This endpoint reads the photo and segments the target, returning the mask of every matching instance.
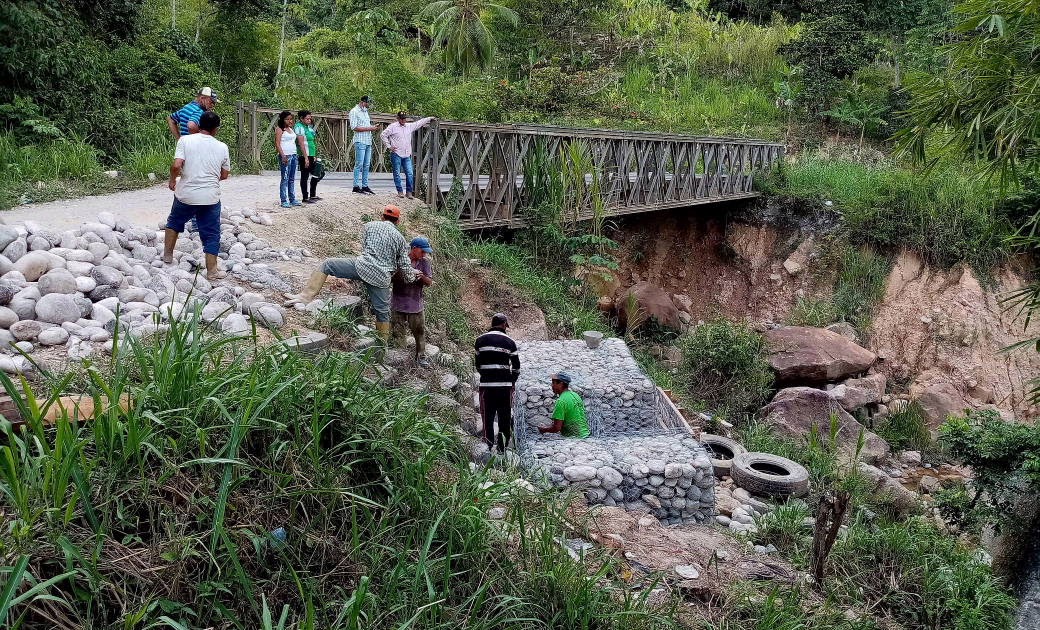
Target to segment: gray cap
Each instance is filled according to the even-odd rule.
[[[508,317],[503,313],[497,313],[492,316],[491,322],[491,327],[497,327],[508,326],[509,322]]]
[[[561,371],[552,375],[551,378],[552,380],[556,380],[564,383],[570,385],[572,381],[572,377],[568,372]]]

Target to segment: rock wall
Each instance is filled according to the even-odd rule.
[[[525,454],[525,460],[535,475],[543,475],[555,486],[582,489],[589,503],[623,507],[635,511],[649,511],[662,521],[671,524],[686,522],[704,522],[714,515],[714,476],[710,460],[701,445],[694,438],[675,435],[588,438],[583,440],[570,439],[557,436],[541,437],[531,441]]]
[[[702,446],[682,429],[681,421],[660,401],[657,387],[645,376],[622,339],[604,339],[598,349],[589,349],[584,341],[570,340],[520,343],[522,373],[517,386],[517,412],[523,414],[527,422],[518,428],[518,441],[524,462],[534,476],[542,477],[554,486],[581,490],[589,503],[624,507],[631,510],[650,511],[665,523],[702,522],[714,515],[714,476],[711,462]],[[555,399],[549,384],[549,375],[564,369],[574,377],[571,388],[583,398],[593,437],[576,440],[553,434],[544,436],[537,433],[536,427],[549,425]]]
[[[575,377],[570,388],[582,398],[595,435],[629,435],[638,431],[661,432],[656,387],[642,371],[622,339],[610,338],[602,341],[599,348],[592,350],[582,340],[565,340],[519,343],[522,370],[517,385],[517,406],[523,409],[529,431],[538,426],[548,426],[555,399],[549,381],[550,375],[561,370],[566,371]]]

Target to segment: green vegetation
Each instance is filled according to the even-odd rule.
[[[940,429],[940,442],[952,458],[970,466],[974,474],[967,493],[970,497],[970,504],[957,511],[948,510],[946,516],[969,527],[973,523],[993,523],[999,527],[1012,525],[1018,504],[1023,498],[1040,492],[1040,430],[1035,426],[1005,421],[994,411],[975,411],[962,418],[949,418]]]
[[[757,411],[768,400],[773,383],[772,372],[764,358],[762,337],[748,326],[717,318],[696,327],[678,341],[683,356],[679,369],[679,386],[687,397],[726,417]]]
[[[669,624],[648,613],[640,599],[613,586],[614,563],[597,557],[593,570],[571,560],[556,539],[563,534],[564,513],[545,497],[520,492],[508,476],[472,470],[450,429],[424,411],[424,398],[365,383],[365,363],[350,355],[331,352],[314,361],[254,345],[254,341],[212,337],[196,323],[174,323],[168,335],[147,346],[134,341],[112,365],[86,365],[84,390],[99,405],[129,393],[133,402],[125,412],[115,404],[90,421],[64,419],[47,428],[40,417],[78,376],[55,377],[46,389],[20,403],[29,428],[23,436],[4,421],[5,443],[0,448],[0,480],[7,525],[0,534],[0,561],[19,598],[0,597],[5,625],[32,627],[42,618],[67,627],[266,627],[268,615],[300,628],[423,627],[526,627],[659,628]],[[495,525],[484,514],[496,503],[510,508],[508,519]],[[15,390],[9,379],[1,377],[9,393]]]
[[[841,486],[850,492],[852,509],[846,532],[838,537],[828,560],[828,571],[820,588],[822,596],[855,613],[857,628],[881,628],[888,619],[908,629],[955,628],[969,629],[1006,628],[1011,622],[1015,601],[970,547],[944,533],[922,517],[896,518],[889,513],[884,497],[872,492],[858,475],[844,472],[840,452],[828,436],[812,435],[801,443],[777,437],[762,424],[751,422],[741,426],[741,443],[750,450],[762,450],[788,457],[804,465],[810,472],[812,492],[805,503],[796,500],[780,507],[759,521],[756,544],[773,544],[796,567],[807,570],[811,565],[812,528],[804,526],[803,519],[814,514],[821,494]],[[781,615],[765,615],[757,605],[746,609],[744,614],[764,628],[842,628],[851,627],[829,617],[825,607],[822,619],[810,620],[799,615],[807,605],[807,594],[794,591],[784,593],[784,601],[796,602]],[[754,601],[761,605],[760,594]]]
[[[874,427],[875,432],[887,441],[894,449],[926,451],[932,447],[933,443],[924,412],[917,402],[911,402],[905,409],[887,416],[879,425]]]
[[[833,292],[829,298],[799,298],[788,318],[788,324],[820,327],[836,322],[848,322],[862,335],[866,335],[872,321],[875,308],[883,298],[891,262],[886,256],[878,255],[869,246],[857,247],[838,242],[830,242],[827,246],[823,262],[824,267],[835,270]]]
[[[920,252],[929,263],[947,267],[964,260],[983,273],[1005,260],[1011,251],[1007,243],[1015,228],[997,203],[992,187],[976,175],[951,168],[937,169],[924,174],[884,162],[874,165],[808,156],[785,168],[778,181],[770,183],[768,189],[778,193],[831,202],[842,217],[842,235],[852,244],[872,245],[886,251],[907,247]]]

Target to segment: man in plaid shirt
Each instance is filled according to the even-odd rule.
[[[414,282],[420,274],[411,264],[407,242],[396,226],[400,219],[401,210],[397,206],[389,205],[384,208],[383,221],[372,221],[365,224],[361,234],[362,254],[355,258],[339,258],[327,259],[320,270],[312,273],[303,291],[298,294],[286,294],[291,303],[308,303],[314,300],[328,276],[361,281],[365,285],[376,319],[376,330],[384,341],[388,339],[390,330],[391,279],[395,271],[400,270],[403,281]]]

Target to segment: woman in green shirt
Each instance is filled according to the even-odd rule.
[[[553,392],[559,396],[552,415],[553,424],[549,427],[538,428],[540,433],[561,433],[563,437],[578,438],[586,438],[590,436],[590,431],[582,399],[575,393],[569,389],[572,377],[564,371],[551,376],[551,385]]]
[[[300,179],[303,199],[304,203],[314,203],[321,199],[316,194],[316,187],[321,178],[313,175],[317,155],[316,134],[313,123],[313,117],[310,111],[304,110],[298,112],[297,122],[294,128],[295,133],[301,140],[298,144],[298,149],[300,169]],[[308,180],[310,180],[310,185],[308,190]]]

